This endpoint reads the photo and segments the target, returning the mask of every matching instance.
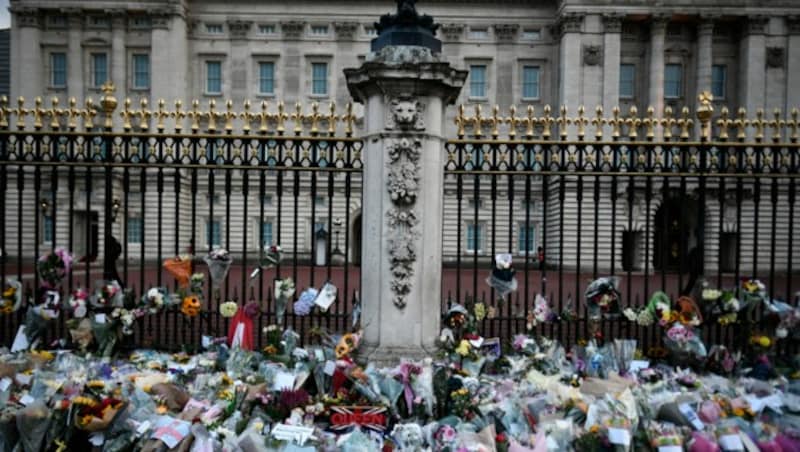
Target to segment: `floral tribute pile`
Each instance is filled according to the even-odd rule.
[[[139,350],[123,355],[117,344],[141,318],[170,308],[191,317],[203,309],[203,277],[192,274],[193,260],[188,257],[168,260],[168,266],[182,284],[177,293],[153,287],[137,298],[114,281],[99,281],[93,291],[78,289],[62,299],[58,288],[69,271],[70,256],[62,250],[41,260],[42,299],[28,300],[17,281],[8,281],[0,308],[4,315],[26,307],[26,322],[11,348],[0,348],[0,450],[70,450],[289,451],[660,451],[800,451],[800,363],[798,357],[775,351],[798,338],[799,308],[769,298],[762,283],[749,279],[731,291],[704,287],[696,294],[675,299],[657,291],[644,306],[623,308],[616,278],[606,278],[587,284],[586,309],[594,323],[615,315],[639,325],[659,325],[665,348],[641,351],[634,339],[604,338],[596,332],[568,349],[540,334],[542,324],[573,321],[579,315],[570,308],[557,313],[546,298],[538,295],[526,316],[525,328],[508,343],[481,336],[481,321],[494,315],[492,306],[471,302],[451,305],[442,320],[438,355],[417,361],[403,360],[393,367],[378,367],[359,356],[362,336],[356,317],[348,334],[334,334],[315,328],[310,345],[301,346],[299,334],[274,324],[255,332],[252,320],[258,316],[260,304],[220,303],[220,315],[231,319],[228,337],[204,338],[202,351],[194,354]],[[295,314],[327,309],[336,299],[336,288],[330,284],[296,293],[292,280],[281,280],[274,286],[283,313],[290,306]],[[736,351],[702,343],[702,327],[716,324],[741,326],[742,348]],[[70,337],[47,351],[41,348],[50,321],[58,315],[67,315]],[[225,251],[208,258],[214,288],[223,280],[231,259]],[[500,259],[498,276],[486,282],[511,290],[510,260]],[[254,335],[263,335],[264,348],[254,351]],[[758,321],[750,320],[757,305],[765,311]]]

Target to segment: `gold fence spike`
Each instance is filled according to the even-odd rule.
[[[229,99],[226,102],[226,112],[222,114],[225,120],[224,127],[225,132],[229,134],[234,130],[233,120],[238,116],[233,110],[233,101]]]
[[[711,103],[713,99],[713,95],[708,91],[703,91],[698,96],[699,105],[696,112],[696,118],[700,121],[701,131],[700,138],[704,141],[711,141],[711,121],[713,114],[713,106]]]
[[[655,117],[655,111],[652,106],[648,106],[645,119],[642,120],[642,123],[645,127],[645,136],[646,140],[651,141],[655,138],[655,128],[658,124],[658,121]]]
[[[481,104],[476,104],[474,108],[475,113],[473,117],[469,118],[469,121],[473,123],[474,135],[477,138],[481,138],[483,134],[482,131],[482,125],[484,121],[481,112]]]
[[[68,125],[68,130],[73,131],[77,128],[77,121],[82,115],[82,110],[77,108],[77,101],[75,97],[71,97],[69,100],[69,107],[67,111],[69,116]]]
[[[6,95],[2,95],[4,96],[0,96],[0,129],[4,130],[8,129],[8,118],[10,113],[10,109],[8,107],[8,99]]]
[[[526,138],[531,140],[534,136],[534,128],[538,120],[535,117],[535,108],[531,105],[529,105],[526,110],[527,115],[524,121],[526,128]]]
[[[625,119],[625,123],[628,128],[628,138],[632,141],[636,141],[638,137],[638,128],[641,124],[641,120],[638,116],[638,110],[636,106],[631,106],[629,112],[629,116]]]
[[[465,133],[465,124],[467,119],[465,115],[465,108],[463,104],[460,104],[457,110],[457,113],[455,117],[454,122],[457,127],[457,135],[460,139],[464,137]]]
[[[60,117],[65,111],[59,108],[58,109],[59,102],[59,98],[54,96],[51,100],[52,108],[48,109],[46,113],[51,119],[49,126],[51,129],[56,131],[60,130],[61,125],[60,121]]]
[[[94,118],[97,114],[97,109],[92,98],[91,97],[86,99],[85,105],[85,109],[83,109],[81,113],[83,118],[84,124],[84,128],[86,131],[90,131],[94,129]]]
[[[285,131],[285,120],[289,119],[289,115],[285,113],[285,106],[282,101],[278,103],[278,111],[275,117],[276,123],[276,130],[279,135],[283,135]]]
[[[749,125],[750,121],[746,119],[746,111],[744,107],[739,107],[737,114],[737,119],[733,122],[737,129],[737,140],[742,141],[746,140],[746,129]]]
[[[595,110],[595,117],[591,120],[591,124],[595,127],[595,141],[601,141],[603,137],[603,127],[606,121],[603,117],[603,106],[598,105]]]
[[[333,101],[329,105],[329,113],[325,118],[328,124],[328,135],[331,137],[335,136],[336,129],[336,125],[338,117],[336,114],[336,107]]]
[[[754,126],[755,132],[754,139],[758,142],[762,141],[764,137],[764,130],[768,122],[764,118],[764,109],[760,108],[756,110],[756,119],[751,121],[751,126]]]
[[[545,140],[549,140],[551,135],[551,129],[552,125],[555,120],[551,115],[551,108],[549,104],[544,105],[544,116],[537,121],[542,125],[542,138]]]
[[[681,111],[681,118],[676,122],[680,128],[680,139],[684,140],[688,140],[690,136],[689,130],[693,126],[694,122],[691,118],[690,111],[688,107],[683,107]]]
[[[353,126],[356,117],[353,113],[353,106],[352,102],[348,102],[346,106],[346,113],[340,118],[345,124],[345,133],[347,137],[351,137],[354,131]]]
[[[183,128],[183,120],[188,114],[182,110],[182,100],[175,100],[175,111],[169,115],[175,119],[174,129],[176,133],[180,133]]]
[[[311,113],[305,117],[310,121],[310,134],[315,137],[319,132],[318,124],[320,119],[322,119],[322,115],[320,115],[319,110],[319,106],[318,102],[313,102],[311,106]]]
[[[505,123],[509,124],[509,130],[508,132],[510,140],[514,140],[516,136],[516,131],[518,124],[522,122],[521,119],[516,117],[516,106],[512,105],[509,109],[509,116],[503,120]]]
[[[734,121],[729,118],[729,111],[727,107],[721,107],[720,118],[716,122],[719,132],[718,140],[723,141],[727,141],[729,138],[729,134],[728,129],[732,126]]]
[[[578,117],[573,120],[577,127],[577,135],[579,140],[584,140],[585,136],[585,129],[589,122],[587,118],[585,118],[585,108],[583,105],[579,105],[577,112],[578,112]]]
[[[294,133],[298,136],[302,134],[302,125],[304,117],[302,110],[302,105],[300,102],[296,102],[295,107],[295,112],[290,116],[294,123]]]
[[[567,126],[572,122],[567,116],[567,108],[565,104],[560,107],[560,111],[559,118],[555,121],[558,123],[559,135],[561,140],[566,140],[568,135],[568,131]]]
[[[34,123],[34,128],[37,130],[41,130],[43,127],[43,118],[46,113],[46,109],[42,108],[43,102],[42,98],[37,96],[34,100],[34,107],[33,111]]]
[[[123,128],[126,133],[132,129],[131,118],[134,113],[130,110],[131,104],[131,98],[126,98],[123,103],[123,109],[120,113],[120,115],[123,119]]]
[[[212,134],[216,132],[217,128],[216,125],[216,121],[218,117],[218,112],[216,112],[216,103],[215,99],[210,99],[208,105],[209,110],[203,114],[208,120],[207,127],[207,131]]]
[[[163,133],[165,128],[164,119],[169,117],[169,112],[166,111],[166,101],[163,99],[158,99],[157,104],[158,108],[154,115],[155,115],[157,121],[156,128],[159,133]]]
[[[798,138],[798,128],[800,124],[798,121],[798,116],[800,113],[796,107],[791,110],[791,119],[786,121],[786,125],[791,131],[789,136],[789,140],[793,143],[797,142]]]
[[[268,101],[262,101],[261,106],[261,112],[257,116],[259,120],[259,134],[267,134],[269,126],[268,127],[268,122],[271,117],[272,116],[268,113],[269,105]]]
[[[492,127],[491,132],[492,137],[496,140],[499,135],[499,125],[503,120],[499,113],[500,109],[498,105],[495,105],[493,108],[492,116],[489,120],[489,123]]]
[[[620,108],[616,105],[612,110],[612,119],[605,121],[612,126],[612,133],[611,131],[612,139],[616,141],[621,135],[621,127],[624,123],[624,119],[620,118]]]
[[[139,119],[139,128],[141,132],[147,132],[149,129],[149,123],[152,116],[152,112],[148,108],[148,101],[145,97],[140,100],[140,110],[135,113]]]
[[[664,107],[664,116],[661,122],[663,134],[663,138],[668,142],[673,136],[672,131],[675,126],[677,122],[673,117],[673,109],[669,106]]]
[[[251,130],[251,124],[252,120],[257,116],[251,112],[251,104],[250,100],[244,100],[243,105],[244,110],[239,116],[243,121],[242,130],[244,134],[249,134]]]
[[[198,133],[200,126],[199,122],[203,114],[199,109],[199,100],[196,99],[192,101],[192,109],[186,114],[191,120],[191,126],[192,133]]]
[[[781,130],[785,125],[785,121],[781,117],[781,111],[778,107],[773,110],[774,119],[769,122],[769,126],[771,127],[772,131],[772,141],[776,143],[780,141],[781,137]]]
[[[30,111],[24,107],[25,101],[24,97],[19,96],[17,100],[18,107],[14,111],[17,117],[17,121],[16,126],[19,130],[23,130],[25,127],[25,118]]]

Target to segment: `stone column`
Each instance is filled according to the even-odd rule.
[[[707,18],[702,18],[702,22],[698,24],[697,29],[698,38],[697,45],[697,54],[696,94],[693,98],[698,94],[706,91],[711,92],[712,74],[712,58],[713,21]]]
[[[252,21],[237,19],[228,20],[228,28],[231,36],[230,53],[230,97],[234,102],[236,106],[241,105],[244,100],[249,97],[249,93],[252,85],[250,76],[251,70],[251,60],[247,41],[252,25]]]
[[[796,87],[800,86],[800,16],[793,16],[786,19],[787,30],[789,34],[787,48],[787,87]],[[784,112],[788,113],[794,108],[800,108],[800,90],[796,89],[787,89],[786,104],[784,108]]]
[[[569,114],[574,114],[581,103],[582,70],[581,59],[581,30],[584,19],[584,15],[569,13],[559,19],[558,28],[561,36],[560,40],[559,67],[559,104],[553,109],[556,114],[561,105],[567,106]]]
[[[168,105],[173,105],[175,100],[188,101],[187,92],[188,80],[191,76],[188,64],[189,55],[186,18],[180,12],[170,11],[157,11],[152,15],[151,50],[150,59],[151,79],[150,92],[153,105],[157,105],[158,99],[165,99]],[[199,60],[197,64],[203,64]]]
[[[34,97],[43,95],[45,87],[50,85],[49,75],[43,68],[43,63],[48,55],[43,56],[40,44],[40,20],[37,9],[29,8],[11,8],[13,24],[12,33],[16,30],[18,39],[11,39],[11,54],[14,64],[10,64],[11,72],[11,94],[10,105],[16,105],[16,97],[21,96],[25,97],[28,106],[32,105]]]
[[[67,11],[69,24],[68,35],[67,72],[67,97],[74,97],[81,103],[84,97],[84,81],[91,78],[91,69],[90,65],[84,65],[83,50],[81,43],[83,24],[83,17],[79,12]],[[86,71],[83,70],[86,66]]]
[[[666,28],[668,22],[668,18],[660,16],[655,16],[651,22],[651,38],[649,55],[650,63],[649,68],[648,105],[653,107],[657,117],[662,117],[664,108],[664,51]]]
[[[739,84],[740,94],[739,98],[740,106],[746,108],[749,116],[754,117],[756,109],[765,107],[766,48],[766,39],[765,35],[768,19],[760,16],[750,17],[746,25],[746,33],[740,43],[740,79]]]
[[[127,74],[132,74],[132,70],[128,70],[128,58],[125,46],[126,25],[126,19],[124,11],[114,11],[112,18],[112,38],[110,59],[111,63],[110,79],[114,84],[117,89],[116,96],[121,99],[127,98],[130,87]]]
[[[365,104],[363,192],[362,274],[361,289],[364,303],[361,321],[364,326],[364,352],[371,362],[392,362],[401,357],[418,357],[433,354],[440,330],[443,197],[443,177],[445,130],[445,108],[456,100],[467,76],[467,72],[454,69],[437,52],[422,46],[389,45],[370,54],[361,68],[344,70],[349,90],[355,101]]]
[[[619,104],[619,84],[621,57],[621,39],[622,17],[619,15],[606,15],[603,17],[604,33],[603,88],[602,106],[606,115],[610,115],[613,108]],[[594,112],[594,106],[587,105],[587,114],[592,116]]]

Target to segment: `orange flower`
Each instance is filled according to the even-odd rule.
[[[271,345],[267,345],[263,350],[264,353],[268,355],[272,355],[277,354],[277,350],[275,346]]]
[[[183,299],[182,303],[181,312],[185,315],[190,317],[194,317],[198,315],[201,309],[201,303],[199,297],[195,295],[189,295]]]

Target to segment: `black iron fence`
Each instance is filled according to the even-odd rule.
[[[446,143],[445,194],[452,199],[445,203],[444,235],[447,239],[442,309],[446,311],[452,302],[483,302],[490,314],[482,322],[483,335],[507,338],[525,330],[537,293],[545,297],[555,313],[572,312],[577,319],[538,325],[540,333],[567,343],[590,338],[584,292],[589,282],[601,276],[618,275],[623,306],[644,306],[655,291],[665,291],[674,301],[680,294],[693,293],[703,280],[712,288],[728,289],[740,286],[742,279],[758,278],[766,285],[768,297],[796,304],[800,299],[796,210],[800,165],[797,135],[797,110],[785,119],[776,111],[774,120],[767,121],[760,110],[754,120],[729,120],[726,109],[714,118],[708,101],[702,103],[695,122],[686,109],[677,121],[668,110],[664,119],[637,116],[635,108],[623,118],[616,109],[611,117],[584,117],[582,108],[575,117],[567,117],[565,108],[554,118],[547,107],[543,116],[535,116],[531,107],[525,116],[501,116],[496,107],[492,115],[482,115],[479,106],[470,117],[462,106],[456,118],[458,137]],[[519,289],[502,299],[486,282],[498,253],[512,254]],[[661,343],[659,326],[644,328],[625,320],[604,322],[601,331],[605,337],[637,337],[643,350]],[[702,329],[707,342],[725,344],[749,339],[746,318],[726,327],[715,323]],[[759,308],[750,314],[758,319],[762,314]]]

